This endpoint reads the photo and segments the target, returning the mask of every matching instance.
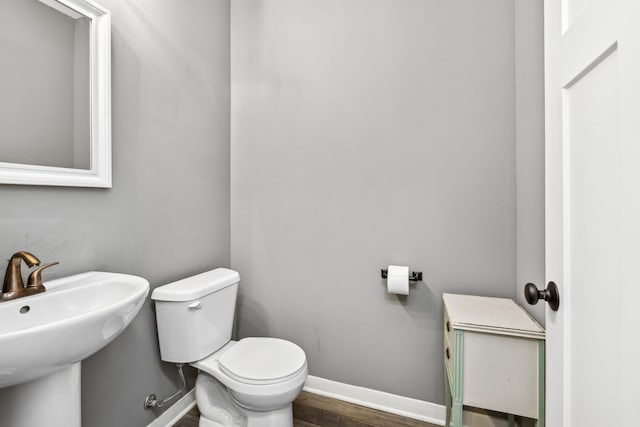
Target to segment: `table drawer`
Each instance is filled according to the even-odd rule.
[[[464,331],[463,373],[463,404],[531,418],[538,418],[538,361],[539,345],[538,340]]]

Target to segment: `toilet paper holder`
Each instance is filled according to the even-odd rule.
[[[416,272],[411,272],[410,271],[408,280],[411,281],[422,281],[422,272],[414,271]],[[387,279],[388,275],[388,270],[386,269],[381,269],[381,276],[383,279]]]

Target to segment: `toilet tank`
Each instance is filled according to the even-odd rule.
[[[197,361],[216,351],[230,341],[233,323],[238,284],[241,276],[236,272],[222,267],[207,272],[158,287],[153,290],[151,297],[155,302],[157,327],[161,359],[168,362],[181,363],[188,363]]]

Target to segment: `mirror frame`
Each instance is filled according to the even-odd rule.
[[[34,165],[0,162],[0,183],[12,184],[111,188],[112,184],[111,144],[111,13],[91,0],[39,0],[55,8],[57,2],[91,19],[90,33],[90,169],[79,169]]]

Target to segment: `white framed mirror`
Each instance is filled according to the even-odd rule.
[[[0,66],[0,102],[0,184],[44,185],[89,187],[111,187],[111,18],[109,12],[91,0],[1,0],[0,5]]]

